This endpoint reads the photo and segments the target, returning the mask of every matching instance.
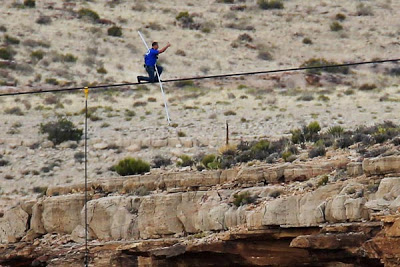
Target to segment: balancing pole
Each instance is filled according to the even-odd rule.
[[[167,100],[164,91],[162,82],[157,68],[157,65],[153,66],[155,67],[156,72],[159,83],[159,84],[161,91],[164,103],[166,115],[167,117],[168,124],[172,123],[171,122],[168,109]],[[144,44],[147,50],[149,50],[149,48],[143,36],[139,30],[138,33]]]

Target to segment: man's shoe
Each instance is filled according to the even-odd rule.
[[[139,76],[137,76],[137,81],[140,85],[141,81],[141,80]]]

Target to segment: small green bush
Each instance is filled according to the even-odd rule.
[[[41,50],[35,50],[37,51],[32,51],[31,54],[31,58],[34,59],[39,60],[43,59],[43,58],[45,54],[45,52]]]
[[[258,0],[257,3],[260,8],[264,10],[275,9],[283,9],[284,7],[284,5],[282,1],[280,0]]]
[[[14,115],[21,116],[25,115],[24,114],[20,107],[12,107],[10,108],[6,108],[5,110],[5,114]]]
[[[329,177],[326,175],[321,178],[320,179],[317,184],[317,187],[319,187],[327,184],[329,180]]]
[[[20,41],[18,38],[10,36],[11,35],[5,35],[4,38],[5,43],[9,45],[17,45],[21,42]]]
[[[7,60],[12,60],[15,54],[15,53],[12,49],[7,47],[8,48],[0,48],[0,59]]]
[[[335,20],[343,21],[347,18],[346,17],[344,14],[340,13],[339,13],[337,14],[336,14],[335,18],[337,19]]]
[[[103,67],[101,67],[97,69],[97,73],[102,74],[107,74],[107,70]]]
[[[332,31],[339,31],[343,30],[343,26],[338,22],[336,21],[332,23],[331,22],[330,29]]]
[[[122,35],[122,28],[117,26],[114,26],[110,27],[107,31],[108,35],[110,36],[117,37],[121,37]]]
[[[184,167],[191,166],[195,163],[191,157],[187,155],[183,155],[179,156],[180,161],[177,162],[177,166]]]
[[[227,110],[229,111],[225,111],[224,114],[226,116],[232,116],[236,115],[236,112],[235,112],[231,110]]]
[[[318,67],[322,67],[326,66],[337,65],[338,63],[333,61],[329,61],[325,59],[321,58],[313,58],[308,60],[301,65],[301,67],[317,67],[319,68],[318,69],[311,69],[307,70],[308,73],[319,74],[321,73],[321,71],[332,73],[336,73],[347,74],[349,73],[349,67],[345,66],[339,67],[334,67],[320,68]]]
[[[329,127],[328,131],[326,132],[329,134],[335,137],[340,137],[344,132],[344,128],[342,126],[336,125],[338,126],[333,126]]]
[[[311,134],[317,134],[321,129],[321,128],[318,122],[316,121],[314,121],[310,123],[309,124],[307,127],[308,132]]]
[[[312,44],[313,43],[311,39],[306,37],[307,38],[304,38],[302,42],[305,44]]]
[[[62,60],[65,62],[74,63],[78,60],[78,57],[75,56],[69,53],[66,54],[62,56]]]
[[[201,163],[207,168],[208,168],[208,164],[214,162],[216,160],[216,156],[213,154],[208,154],[210,155],[206,155],[202,158]]]
[[[119,163],[112,168],[120,175],[123,176],[139,174],[142,174],[150,171],[150,164],[140,159],[130,158],[132,157],[128,157],[118,162]]]
[[[38,131],[42,134],[48,134],[48,140],[52,141],[56,145],[66,141],[77,141],[81,140],[83,133],[82,129],[77,129],[73,123],[65,118],[61,118],[57,120],[59,121],[50,122],[40,125],[40,130]]]
[[[44,196],[46,194],[47,188],[48,187],[42,187],[37,186],[33,187],[33,192],[42,195],[40,196]]]
[[[24,0],[24,6],[31,8],[34,8],[36,4],[35,1],[36,0]]]
[[[78,14],[80,18],[85,18],[91,20],[93,22],[98,22],[98,21],[100,18],[100,16],[94,11],[90,9],[85,8],[78,10]]]
[[[186,137],[186,133],[182,131],[178,131],[177,135],[179,136],[177,137]]]
[[[59,83],[57,79],[53,78],[46,78],[45,81],[45,83],[53,85],[58,85]]]
[[[249,192],[242,192],[244,193],[236,194],[234,196],[233,204],[237,207],[248,204],[253,203],[254,203],[255,199],[255,198],[252,197]]]
[[[364,91],[369,91],[373,90],[377,88],[378,87],[374,84],[364,83],[366,84],[362,84],[359,88],[359,90]]]
[[[291,162],[290,158],[291,159],[293,155],[292,152],[288,151],[285,151],[282,155],[282,159],[286,162]]]

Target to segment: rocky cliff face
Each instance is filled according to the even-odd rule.
[[[300,265],[323,266],[398,266],[400,262],[400,165],[400,157],[394,156],[366,159],[362,162],[350,162],[347,154],[332,156],[329,160],[290,164],[284,163],[252,166],[220,171],[162,173],[109,180],[90,181],[90,200],[87,204],[89,233],[90,262],[92,266],[194,266],[214,265],[217,261],[219,266],[296,266]],[[82,266],[84,254],[84,185],[77,184],[49,188],[46,196],[37,200],[25,202],[7,211],[0,220],[0,265],[8,266]]]

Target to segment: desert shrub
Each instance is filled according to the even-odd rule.
[[[334,67],[320,68],[326,66],[337,65],[338,63],[333,61],[329,61],[325,59],[321,58],[313,58],[308,60],[301,65],[301,67],[307,67],[314,68],[314,67],[317,69],[311,69],[307,70],[307,72],[315,74],[320,74],[320,70],[321,71],[332,73],[336,73],[347,74],[349,73],[349,67],[345,66],[339,67]]]
[[[184,50],[178,49],[175,54],[180,56],[184,56],[182,57],[186,56],[186,54]]]
[[[76,152],[74,155],[75,162],[82,163],[84,160],[85,156],[84,152],[79,151],[81,152]]]
[[[225,111],[224,114],[226,116],[232,116],[236,115],[236,112],[231,110],[227,110],[229,111]]]
[[[182,131],[178,131],[177,133],[178,137],[186,137],[186,133]]]
[[[234,0],[218,0],[219,3],[233,4],[234,2]]]
[[[345,135],[340,138],[336,140],[336,146],[339,148],[347,148],[352,145],[354,144],[354,140],[350,137],[352,136],[345,134],[347,135]]]
[[[150,194],[150,193],[149,189],[142,185],[142,186],[139,187],[134,190],[133,194],[137,196],[145,196]]]
[[[372,16],[373,14],[372,8],[369,6],[364,5],[366,4],[361,3],[357,5],[356,12],[358,16]]]
[[[317,184],[317,187],[319,187],[327,184],[329,180],[329,177],[326,175],[324,175],[324,176],[320,178]]]
[[[185,81],[179,81],[174,83],[175,86],[179,88],[191,87],[195,86],[195,83],[191,80],[185,80],[187,81],[183,80]]]
[[[326,152],[325,146],[321,145],[317,145],[313,147],[309,152],[309,158],[314,158],[319,156],[323,156],[327,153]]]
[[[54,105],[58,103],[60,102],[58,101],[60,101],[58,96],[54,94],[49,94],[51,95],[47,95],[44,100],[44,103],[48,105]]]
[[[8,47],[2,47],[4,48],[0,48],[0,59],[7,60],[12,60],[15,54],[15,51],[12,49]]]
[[[177,162],[177,166],[184,167],[190,166],[194,165],[195,162],[194,161],[190,156],[184,154],[184,155],[179,156],[179,161]]]
[[[305,38],[301,41],[305,44],[312,44],[313,43],[311,39],[306,37],[307,38]]]
[[[108,35],[110,36],[117,37],[121,37],[122,35],[122,28],[117,26],[114,26],[110,27],[107,31]]]
[[[361,154],[363,154],[365,158],[373,158],[378,156],[384,153],[388,150],[388,147],[382,146],[384,147],[375,148],[377,149],[368,150],[363,153]]]
[[[333,31],[339,31],[343,30],[343,27],[339,22],[335,21],[336,22],[332,22],[330,25],[330,30]]]
[[[35,1],[36,0],[24,0],[24,6],[31,8],[34,8],[36,4]]]
[[[337,13],[339,14],[336,14],[335,19],[340,21],[344,21],[346,18],[347,17],[343,14],[341,13]]]
[[[7,28],[3,25],[0,25],[0,32],[7,32]]]
[[[318,98],[318,100],[326,102],[327,102],[331,99],[327,96],[325,95],[319,95]]]
[[[157,99],[153,97],[150,97],[146,100],[149,102],[156,102],[157,100]]]
[[[32,51],[30,56],[31,56],[32,59],[40,60],[43,59],[43,58],[45,54],[45,52],[41,50],[35,50],[37,51]]]
[[[297,144],[304,143],[306,141],[303,133],[301,129],[295,129],[290,131],[291,135],[292,135],[291,138],[292,143]]]
[[[236,194],[234,196],[233,204],[237,207],[248,204],[253,203],[254,203],[255,199],[255,198],[251,196],[249,192],[242,192],[244,193]]]
[[[391,68],[389,72],[390,75],[395,76],[400,76],[400,67],[394,67],[396,68]]]
[[[34,193],[39,194],[42,196],[44,196],[46,194],[47,188],[48,187],[44,187],[37,186],[33,187],[33,189],[32,189]]]
[[[153,167],[155,168],[159,168],[164,166],[168,166],[172,164],[172,162],[170,158],[164,157],[161,155],[156,155],[153,160]]]
[[[48,135],[48,140],[52,141],[56,145],[66,141],[77,141],[81,140],[83,133],[82,129],[77,129],[73,123],[65,118],[61,118],[56,121],[50,122],[44,124],[40,124],[39,133]]]
[[[201,162],[205,167],[210,169],[214,169],[215,168],[211,168],[216,164],[211,164],[215,162],[217,158],[216,155],[212,154],[208,154],[210,155],[206,155],[202,158]]]
[[[45,81],[45,83],[53,85],[58,85],[59,83],[59,81],[57,79],[53,78],[46,78]]]
[[[188,11],[182,11],[176,16],[176,20],[181,23],[182,27],[186,28],[190,28],[190,27],[194,22],[193,16],[190,15]]]
[[[293,161],[289,159],[293,159],[292,155],[293,156],[292,152],[288,151],[285,151],[282,155],[282,159],[286,162],[290,162]]]
[[[75,63],[78,59],[79,58],[69,53],[66,54],[62,56],[62,61],[64,62]]]
[[[21,116],[25,115],[24,114],[20,107],[13,107],[9,108],[6,108],[4,112],[6,113],[4,114],[14,115]]]
[[[52,21],[50,16],[45,16],[41,15],[36,21],[36,23],[43,25],[47,25],[51,24]]]
[[[258,57],[260,59],[268,61],[272,60],[273,58],[272,54],[269,48],[267,47],[261,46],[259,49],[257,58]]]
[[[11,45],[17,45],[21,42],[20,41],[18,38],[14,37],[11,36],[6,34],[4,37],[4,40],[6,44]]]
[[[264,10],[275,9],[283,9],[284,7],[284,5],[282,1],[280,0],[258,0],[257,3],[260,8]]]
[[[4,159],[0,159],[0,167],[1,167],[9,165],[9,161]]]
[[[282,191],[278,189],[279,190],[275,190],[269,193],[268,196],[274,198],[275,198],[279,197],[282,193]]]
[[[374,84],[364,83],[366,84],[362,84],[359,88],[359,90],[364,91],[369,91],[373,90],[377,88],[378,87]]]
[[[337,126],[332,126],[328,128],[327,132],[328,134],[334,136],[332,137],[336,137],[336,138],[341,136],[344,132],[344,128],[342,126],[336,125]]]
[[[79,18],[84,18],[88,19],[93,22],[98,22],[98,21],[100,18],[100,16],[94,11],[90,9],[85,8],[78,10],[78,14]]]
[[[103,67],[101,67],[97,69],[97,73],[102,74],[107,74],[107,70]]]
[[[308,93],[304,94],[298,97],[297,100],[302,101],[310,101],[314,100],[314,96],[312,94]]]
[[[140,159],[130,158],[132,157],[128,157],[118,162],[119,163],[112,168],[121,176],[133,175],[138,174],[142,174],[150,171],[150,164]]]
[[[237,41],[248,43],[253,41],[253,39],[249,34],[245,33],[244,33],[242,34],[241,34],[238,36]]]

